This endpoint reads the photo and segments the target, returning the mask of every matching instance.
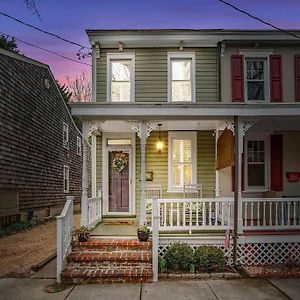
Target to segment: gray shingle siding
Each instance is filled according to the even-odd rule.
[[[77,155],[77,136],[81,136],[73,123],[68,111],[47,67],[20,60],[0,53],[0,191],[15,191],[19,193],[19,204],[21,210],[36,209],[64,204],[66,195],[74,195],[76,202],[80,201],[82,157]],[[68,165],[70,169],[70,194],[63,193],[63,165]],[[69,125],[69,149],[63,148],[63,121]],[[50,89],[45,88],[45,79],[50,81]]]

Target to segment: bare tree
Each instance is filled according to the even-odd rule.
[[[66,77],[67,81],[67,85],[69,90],[72,94],[70,100],[76,102],[91,102],[92,84],[91,76],[86,74],[87,73],[83,72],[78,76],[74,78],[76,79],[71,79],[68,77]]]
[[[41,21],[41,17],[37,8],[36,3],[35,5],[35,0],[24,0],[24,2],[28,8],[34,12],[34,14],[38,16]]]

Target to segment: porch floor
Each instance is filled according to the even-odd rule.
[[[131,236],[136,237],[137,233],[137,230],[138,226],[133,224],[110,224],[100,223],[90,232],[91,236],[118,236],[129,237]]]

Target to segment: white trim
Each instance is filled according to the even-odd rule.
[[[247,57],[266,57],[270,55],[274,54],[274,50],[272,49],[241,49],[237,52],[240,52],[238,53]]]
[[[69,125],[65,122],[63,122],[63,146],[65,149],[69,149]]]
[[[104,215],[117,215],[121,217],[124,216],[134,216],[136,213],[135,187],[136,175],[136,148],[135,133],[103,133],[102,138],[102,171],[103,177],[102,175],[103,198],[103,209]],[[130,178],[129,187],[130,191],[129,192],[130,199],[129,200],[129,212],[109,212],[108,207],[108,182],[109,184],[108,175],[108,152],[113,150],[128,150],[130,154],[129,162],[131,161],[129,165],[129,174]],[[133,143],[129,146],[107,146],[106,140],[112,138],[116,138],[121,139],[131,139]]]
[[[99,189],[97,186],[97,136],[93,134],[91,136],[92,142],[91,140],[92,145],[91,150],[92,170],[92,197],[94,198],[98,196],[97,190]]]
[[[77,155],[82,156],[82,138],[78,136],[76,138],[76,149]]]
[[[96,98],[97,96],[97,62],[96,49],[94,45],[92,47],[92,97],[91,101],[94,102],[98,101],[97,100]]]
[[[214,119],[218,120],[221,117],[232,117],[236,116],[247,117],[285,116],[283,117],[291,116],[300,117],[300,103],[262,103],[258,104],[252,103],[227,104],[219,103],[212,104],[212,103],[176,103],[153,103],[149,104],[139,103],[82,103],[70,103],[70,107],[72,108],[72,114],[77,116],[93,118],[98,117],[105,119],[115,119],[124,120],[128,119],[132,120],[139,119],[139,120],[144,119],[160,120],[165,117],[170,118],[187,120],[187,118],[198,120],[201,118],[206,119]]]
[[[192,158],[191,156],[192,172],[192,184],[197,184],[197,132],[195,131],[169,131],[168,134],[168,191],[166,192],[175,193],[182,193],[183,191],[183,187],[181,188],[174,188],[172,185],[172,140],[174,139],[191,140],[191,148],[192,154],[191,152]]]
[[[69,167],[68,165],[64,165],[63,168],[63,192],[65,193],[69,193],[70,184],[69,175]],[[65,185],[65,180],[67,180],[67,188]],[[67,169],[67,173],[66,171]]]
[[[107,102],[112,102],[111,99],[111,75],[112,77],[111,62],[113,60],[130,60],[131,62],[130,77],[130,101],[114,101],[114,103],[122,103],[135,102],[135,53],[133,52],[123,52],[121,53],[107,53],[107,83],[106,81]]]
[[[269,55],[263,52],[248,52],[248,56],[244,56],[244,81],[245,101],[247,103],[256,103],[254,104],[269,103],[270,101],[270,68]],[[262,59],[264,64],[264,87],[265,99],[261,100],[248,100],[247,78],[247,60],[251,60],[252,59]]]
[[[244,171],[245,185],[245,192],[265,192],[269,190],[270,182],[270,132],[251,132],[251,131],[245,136],[244,147],[245,151],[244,160],[244,168],[243,173]],[[247,145],[248,141],[264,141],[265,153],[265,186],[248,186],[248,147]]]
[[[184,103],[196,102],[196,75],[195,56],[195,52],[168,52],[167,57],[167,96],[168,102],[177,103],[181,103],[181,101],[176,101],[172,101],[172,67],[171,60],[174,59],[191,59],[191,72],[190,76],[191,86],[191,101],[182,101]]]

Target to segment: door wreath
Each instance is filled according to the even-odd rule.
[[[118,152],[114,154],[112,161],[112,167],[120,173],[121,172],[125,169],[128,164],[128,157],[122,152]]]

